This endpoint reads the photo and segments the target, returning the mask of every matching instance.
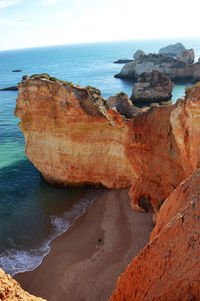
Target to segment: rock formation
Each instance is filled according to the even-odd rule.
[[[192,49],[186,49],[182,51],[176,56],[176,59],[181,61],[187,64],[193,64],[194,62],[195,57],[194,50]]]
[[[182,43],[175,43],[177,44],[172,44],[167,46],[160,49],[158,53],[164,55],[176,56],[176,55],[182,51],[186,50],[185,49],[185,48]]]
[[[191,177],[182,183],[166,200],[162,207],[158,218],[157,225],[153,233],[151,242],[136,256],[132,262],[126,269],[124,273],[118,278],[117,287],[109,301],[120,301],[124,300],[128,301],[153,300],[200,300],[200,260],[200,225],[199,221],[200,213],[200,169],[193,173]]]
[[[125,154],[129,137],[128,132],[128,127],[124,126],[124,118],[118,113],[109,108],[106,102],[101,96],[99,90],[90,87],[82,88],[73,86],[72,84],[59,81],[46,75],[40,75],[28,79],[19,84],[19,92],[15,114],[21,119],[20,128],[24,134],[26,143],[26,154],[31,161],[40,171],[48,183],[64,186],[77,186],[90,184],[97,185],[101,184],[110,188],[121,188],[131,186],[131,168],[128,160]]]
[[[122,64],[134,61],[131,59],[120,59],[114,62],[115,63]]]
[[[81,185],[96,185],[101,184],[109,188],[123,188],[132,185],[130,192],[131,204],[134,209],[143,211],[140,201],[144,197],[150,200],[155,212],[157,213],[161,202],[187,177],[196,169],[200,167],[200,135],[199,131],[200,125],[200,85],[196,84],[193,88],[188,88],[185,99],[181,100],[175,104],[157,105],[140,109],[136,108],[124,93],[111,97],[107,101],[102,98],[99,90],[90,87],[82,88],[47,77],[35,76],[22,82],[19,86],[19,92],[15,114],[21,119],[20,128],[24,134],[26,143],[26,153],[28,157],[43,175],[47,182],[56,185],[68,186]]]
[[[44,300],[44,301],[46,300],[32,295],[23,290],[16,280],[12,279],[13,278],[9,275],[6,275],[2,269],[0,269],[0,300],[3,301],[9,301],[13,300],[13,301],[17,300],[30,301],[40,301]]]
[[[141,56],[145,55],[144,51],[140,50],[137,50],[134,54],[133,56],[134,60],[138,60],[140,57]]]
[[[0,91],[17,91],[18,89],[18,87],[16,86],[10,86],[12,87],[8,87],[6,88],[0,89]]]
[[[151,71],[153,72],[148,72],[142,73],[135,84],[133,89],[131,98],[133,102],[137,103],[138,102],[153,102],[166,101],[170,99],[171,99],[172,95],[173,84],[169,77],[162,73],[158,71]]]
[[[150,54],[148,55],[140,56],[138,60],[125,64],[119,74],[115,75],[115,77],[120,78],[130,78],[137,79],[142,73],[147,72],[152,72],[153,70],[157,70],[163,73],[168,76],[173,80],[200,80],[200,63],[191,64],[187,64],[183,62],[172,57],[163,55]]]

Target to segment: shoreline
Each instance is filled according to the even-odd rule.
[[[145,214],[133,211],[130,205],[130,201],[128,195],[128,189],[121,190],[103,190],[89,209],[78,219],[74,223],[68,230],[53,240],[50,244],[51,250],[35,270],[17,274],[13,277],[21,284],[22,288],[35,295],[45,298],[49,301],[86,300],[108,300],[116,286],[117,279],[127,266],[138,253],[149,241],[149,237],[152,230],[152,211]]]

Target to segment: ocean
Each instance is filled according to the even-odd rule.
[[[17,91],[5,91],[0,93],[0,267],[12,275],[21,272],[33,269],[39,265],[44,257],[50,250],[49,243],[56,237],[68,229],[73,222],[89,208],[99,193],[99,189],[79,188],[55,188],[46,184],[40,174],[26,157],[25,150],[24,138],[17,125],[19,121],[14,115],[14,111],[17,97]],[[178,42],[175,40],[157,40],[153,41],[133,41],[57,46],[16,50],[0,51],[0,89],[18,84],[24,74],[31,75],[37,73],[46,73],[63,80],[70,81],[83,87],[89,85],[100,89],[104,98],[123,91],[130,97],[133,86],[133,81],[114,78],[114,74],[119,73],[123,65],[112,63],[121,58],[131,58],[136,50],[141,49],[147,53],[157,53],[160,48],[171,43]],[[189,40],[178,40],[188,48],[194,48],[197,60],[200,56],[200,40],[196,39]],[[173,101],[184,95],[185,84],[175,84],[173,91]],[[19,73],[11,72],[15,69],[22,69]]]

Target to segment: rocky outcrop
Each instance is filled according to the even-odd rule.
[[[106,101],[102,98],[99,90],[90,87],[82,88],[74,86],[70,83],[60,81],[45,75],[37,75],[22,82],[19,86],[19,92],[15,114],[21,119],[20,128],[24,134],[26,145],[26,152],[27,156],[36,167],[43,175],[46,181],[51,184],[64,186],[99,185],[103,185],[110,188],[121,188],[131,186],[131,168],[126,154],[126,147],[129,138],[128,129],[125,125],[124,118],[114,110],[110,109]]]
[[[134,61],[131,59],[120,59],[114,62],[115,63],[122,64]]]
[[[137,50],[134,54],[133,56],[134,60],[138,60],[140,57],[141,56],[145,55],[144,51],[140,50]]]
[[[134,85],[131,98],[133,102],[137,103],[138,102],[155,102],[166,101],[170,99],[171,99],[172,95],[173,84],[169,77],[162,73],[158,71],[153,71],[150,73],[146,72],[141,74],[137,81]]]
[[[195,57],[194,50],[192,49],[186,49],[182,51],[176,56],[176,59],[181,61],[187,64],[193,64],[194,62]]]
[[[176,55],[182,51],[186,50],[185,49],[184,45],[181,43],[177,43],[175,44],[171,44],[167,46],[160,49],[158,53],[164,55],[176,56]]]
[[[18,87],[16,86],[10,86],[12,87],[8,87],[6,88],[0,89],[0,91],[17,91],[18,89]]]
[[[129,159],[132,165],[134,175],[131,188],[129,193],[131,200],[132,207],[139,210],[140,200],[144,197],[150,200],[155,212],[157,213],[161,202],[165,200],[174,189],[195,170],[200,167],[200,137],[199,133],[200,123],[200,84],[198,83],[194,87],[186,89],[186,97],[173,105],[159,106],[155,106],[149,111],[130,120],[129,124],[131,136],[131,141],[129,145],[128,152]]]
[[[109,97],[107,101],[108,104],[111,109],[115,110],[128,119],[132,118],[137,115],[138,111],[139,113],[139,108],[138,108],[135,106],[133,104],[126,94],[122,92],[120,93],[119,93],[114,96]]]
[[[119,74],[115,75],[115,77],[120,78],[130,78],[137,79],[142,73],[147,72],[151,72],[157,70],[163,73],[168,76],[173,80],[200,80],[200,63],[191,64],[187,64],[179,60],[176,60],[175,58],[163,55],[149,54],[150,55],[140,56],[138,60],[125,64]]]
[[[139,109],[135,107],[123,92],[109,98],[107,102],[102,97],[99,90],[90,87],[82,88],[47,77],[36,76],[23,81],[19,86],[19,92],[15,114],[21,119],[20,128],[24,134],[26,143],[26,153],[28,157],[43,175],[47,182],[56,185],[68,186],[81,185],[97,185],[101,184],[109,188],[121,188],[131,186],[130,192],[131,204],[134,209],[144,211],[140,201],[144,198],[149,199],[156,213],[159,209],[159,205],[178,185],[196,169],[200,167],[200,142],[199,138],[200,118],[200,88],[199,84],[187,89],[186,97],[175,104],[155,105]]]
[[[32,295],[23,290],[16,280],[13,279],[10,275],[6,275],[2,269],[0,269],[0,300],[3,301],[9,301],[13,300],[13,301],[17,300],[30,301],[40,301],[44,300],[44,301],[46,300]]]
[[[192,176],[181,184],[166,200],[162,207],[158,218],[157,225],[153,233],[151,242],[138,254],[122,275],[118,278],[117,287],[109,301],[120,301],[124,300],[128,301],[153,300],[200,300],[200,271],[200,250],[199,246],[200,242],[200,225],[199,221],[200,211],[200,190],[199,186],[200,178],[200,170],[197,170]]]

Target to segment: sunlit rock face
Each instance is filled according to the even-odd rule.
[[[0,300],[3,301],[9,301],[13,300],[13,301],[17,300],[30,301],[44,301],[46,300],[38,297],[36,297],[23,290],[16,280],[12,279],[13,278],[9,275],[5,274],[3,270],[1,268],[0,271]]]
[[[69,186],[84,185],[91,184],[96,185],[101,184],[110,188],[123,188],[131,185],[131,168],[128,160],[126,156],[126,148],[129,138],[129,131],[125,124],[124,119],[121,115],[109,108],[105,101],[101,96],[99,90],[90,87],[84,88],[76,87],[70,84],[59,82],[55,82],[45,78],[36,78],[24,80],[19,86],[19,93],[15,113],[21,120],[20,127],[25,137],[27,156],[36,167],[43,175],[46,181],[54,185]]]
[[[200,117],[200,91],[199,84],[187,90],[187,96],[175,104],[153,105],[139,109],[135,107],[124,93],[120,93],[106,100],[102,98],[99,90],[90,87],[82,88],[58,81],[53,81],[48,78],[34,77],[24,80],[19,86],[19,92],[15,114],[21,119],[20,128],[24,134],[26,143],[26,153],[28,157],[43,175],[47,182],[54,185],[68,186],[93,185],[103,185],[109,188],[123,188],[132,185],[129,193],[133,209],[144,211],[140,204],[141,198],[145,197],[150,200],[156,214],[160,205],[169,194],[187,177],[200,166]]]
[[[128,301],[153,300],[200,300],[200,271],[200,250],[199,246],[200,242],[200,225],[199,221],[200,213],[200,170],[197,170],[174,191],[166,200],[162,206],[159,214],[156,227],[152,234],[151,241],[134,259],[131,264],[127,267],[124,273],[118,278],[117,287],[109,301],[120,301],[124,300]]]

